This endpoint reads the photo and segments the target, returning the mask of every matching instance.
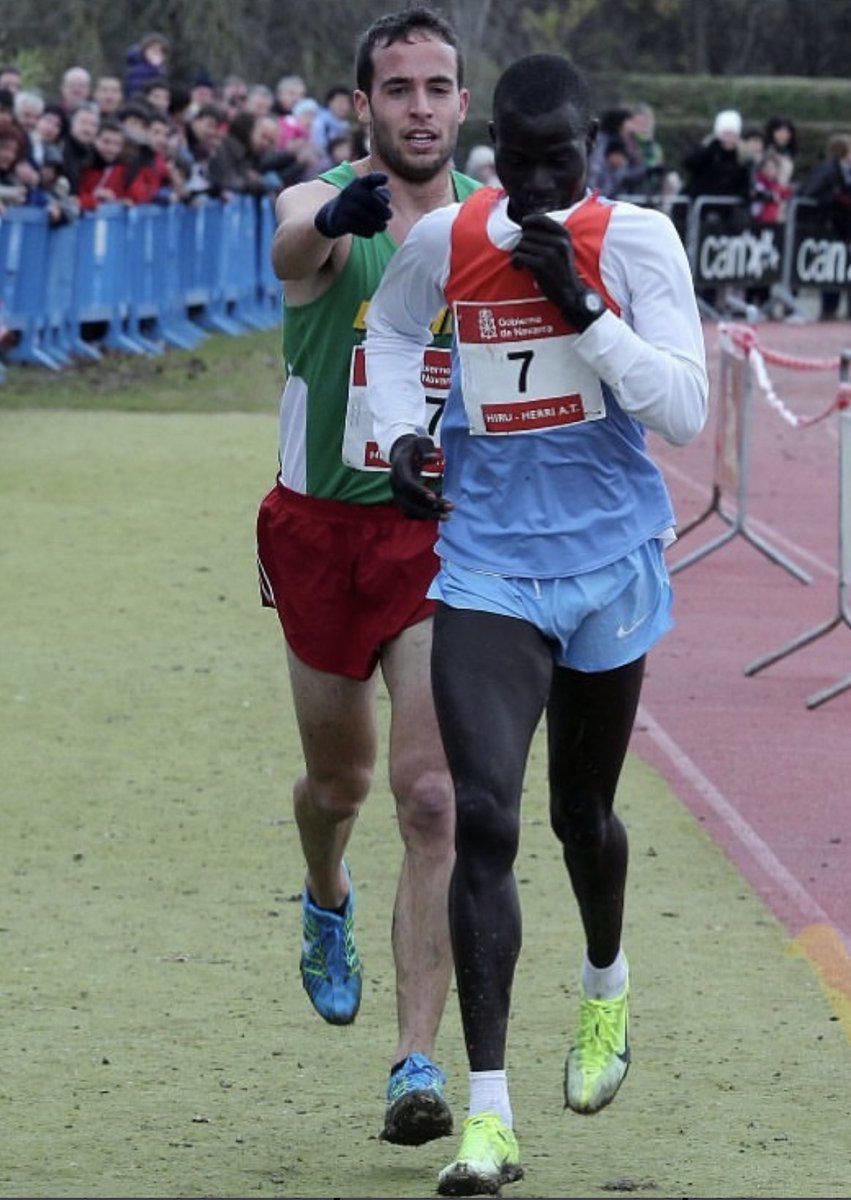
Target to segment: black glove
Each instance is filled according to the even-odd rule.
[[[436,494],[420,479],[424,466],[438,462],[438,453],[431,438],[425,435],[405,434],[395,441],[390,452],[390,462],[391,466],[390,481],[394,499],[407,518],[422,520],[446,519],[453,507],[451,502]]]
[[[541,291],[579,332],[584,331],[600,313],[591,313],[584,305],[584,298],[590,289],[578,272],[570,233],[562,224],[543,214],[536,213],[523,216],[521,237],[511,256],[514,267],[525,266],[531,271]]]
[[[385,229],[392,215],[390,204],[390,191],[385,185],[388,177],[384,173],[374,172],[355,179],[319,209],[314,218],[314,224],[319,233],[331,240],[350,233],[363,237],[371,237]]]

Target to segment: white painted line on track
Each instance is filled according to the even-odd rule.
[[[836,923],[783,864],[753,828],[705,775],[691,758],[651,715],[645,705],[640,704],[637,721],[680,774],[707,803],[737,841],[749,854],[761,869],[779,888],[787,899],[793,904],[804,924],[821,923],[836,927]],[[851,939],[845,931],[837,929],[847,944],[851,947]]]

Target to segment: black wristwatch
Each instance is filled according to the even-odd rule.
[[[577,315],[582,314],[580,320],[574,322],[581,333],[607,310],[604,299],[597,290],[589,289],[583,293],[578,306]]]

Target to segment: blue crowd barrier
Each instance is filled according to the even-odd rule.
[[[6,361],[34,363],[59,371],[78,357],[100,358],[105,348],[139,354],[157,354],[170,345],[191,350],[213,331],[235,335],[280,324],[282,313],[282,287],[272,268],[271,250],[276,226],[273,197],[238,196],[227,201],[209,200],[190,205],[140,206],[106,205],[68,225],[51,229],[44,209],[12,208],[0,217],[0,321],[14,336],[14,344],[5,354]],[[794,199],[783,226],[756,226],[739,197],[664,197],[649,195],[623,198],[667,212],[685,245],[703,315],[719,320],[719,314],[702,293],[713,288],[735,312],[737,303],[750,321],[752,305],[735,294],[760,289],[770,297],[763,314],[806,316],[797,296],[823,289],[845,290],[851,286],[851,245],[836,237],[813,201]],[[717,217],[729,209],[730,222]]]
[[[167,345],[191,350],[213,330],[237,336],[251,329],[271,328],[281,320],[281,286],[267,261],[274,227],[274,199],[238,196],[226,201],[206,200],[194,205],[145,206],[105,205],[71,223],[53,228],[44,209],[11,208],[0,217],[0,321],[15,338],[5,357],[8,362],[31,363],[59,371],[81,357],[99,359],[105,349],[147,355],[160,354]]]
[[[18,335],[18,343],[6,354],[10,362],[32,362],[58,370],[60,364],[41,346],[46,323],[46,283],[48,275],[49,231],[47,214],[41,209],[22,208],[13,210],[0,221],[0,252],[2,256],[3,272],[0,290],[3,306],[3,322],[7,330]]]
[[[260,206],[258,210],[258,258],[256,264],[258,283],[258,301],[261,311],[265,312],[272,327],[279,323],[282,315],[282,291],[281,284],[274,272],[272,265],[271,249],[276,226],[275,210],[272,204]]]
[[[61,225],[48,233],[48,265],[45,289],[45,303],[46,319],[41,337],[41,348],[60,367],[69,365],[78,353],[72,317],[74,309],[77,242],[77,224]],[[92,355],[100,353],[92,349]]]

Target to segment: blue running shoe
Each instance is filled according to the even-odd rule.
[[[443,1072],[425,1055],[414,1053],[406,1058],[401,1066],[391,1073],[387,1091],[387,1105],[384,1128],[379,1139],[395,1144],[416,1146],[450,1134],[453,1126],[451,1113],[443,1094],[446,1078]]]
[[[362,990],[362,963],[355,944],[353,924],[354,891],[351,881],[343,915],[316,906],[305,887],[303,894],[303,938],[300,968],[303,985],[314,1007],[326,1022],[337,1025],[345,1025],[353,1022],[359,1009]]]

